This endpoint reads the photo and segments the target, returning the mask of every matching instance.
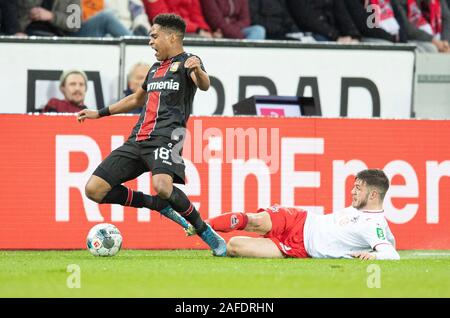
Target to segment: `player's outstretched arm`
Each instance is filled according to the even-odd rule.
[[[191,77],[196,86],[200,89],[204,91],[208,90],[210,86],[210,81],[209,76],[206,72],[201,69],[201,65],[200,60],[197,56],[192,56],[185,61],[185,67],[193,70],[190,74]]]
[[[146,95],[146,91],[139,87],[137,91],[130,95],[125,97],[116,103],[115,103],[108,107],[98,110],[85,109],[79,112],[77,118],[78,122],[82,122],[87,119],[97,119],[101,117],[128,112],[138,107],[140,107],[144,104]]]
[[[384,244],[379,244],[375,247],[375,251],[373,252],[365,252],[365,251],[353,253],[352,256],[363,260],[398,260],[400,259],[400,255],[398,253],[392,245],[388,243]]]
[[[379,260],[399,260],[400,256],[396,250],[392,245],[388,243],[389,244],[380,244],[376,246],[375,245],[375,250],[374,254],[376,255],[376,259]]]

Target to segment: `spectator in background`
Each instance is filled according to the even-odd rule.
[[[133,35],[142,36],[147,36],[150,31],[150,26],[149,19],[145,11],[144,5],[141,0],[105,0],[105,8],[112,10],[119,20],[127,29],[131,31]]]
[[[46,36],[61,36],[74,34],[72,33],[78,30],[70,27],[66,23],[72,13],[67,11],[68,5],[80,5],[80,0],[18,0],[19,31],[29,35]]]
[[[305,31],[312,32],[314,38],[318,41],[335,41],[339,43],[358,43],[361,36],[350,15],[345,5],[343,0],[287,0],[288,7],[298,27]]]
[[[266,31],[266,39],[283,40],[293,39],[288,36],[291,33],[297,33],[300,31],[291,16],[284,0],[249,0],[250,14],[252,24],[260,25],[264,27]]]
[[[409,21],[418,28],[426,32],[439,40],[450,40],[450,11],[446,1],[442,0],[409,0],[407,3],[407,12]]]
[[[64,100],[53,98],[49,100],[47,104],[44,108],[43,112],[62,112],[73,113],[81,111],[83,109],[87,108],[84,104],[84,100],[86,95],[88,78],[84,72],[80,70],[68,70],[63,72],[60,78],[60,91],[64,96]]]
[[[408,43],[412,43],[416,45],[418,52],[434,53],[443,52],[448,52],[449,49],[448,42],[439,40],[439,39],[433,37],[432,35],[421,29],[411,22],[413,19],[408,18],[408,4],[413,2],[410,0],[385,0],[381,1],[379,0],[377,1],[383,5],[390,3],[394,6],[398,7],[399,13],[400,11],[401,22],[405,27]],[[370,0],[372,4],[376,0]]]
[[[407,42],[407,34],[401,14],[397,5],[388,1],[376,0],[372,2],[367,0],[343,0],[355,24],[362,36],[362,42],[371,42],[392,43]],[[367,6],[373,5],[376,4],[380,6],[379,16],[376,10]]]
[[[139,62],[133,65],[127,76],[127,88],[125,91],[125,96],[129,96],[137,91],[139,87],[141,87],[146,78],[151,66],[148,64],[143,62]],[[142,107],[139,107],[129,112],[129,113],[140,114],[142,110]]]
[[[132,32],[125,27],[119,20],[112,10],[105,9],[104,0],[81,0],[82,3],[83,21],[81,25],[81,29],[73,34],[73,36],[82,37],[104,37],[109,35],[113,37],[128,36],[132,35]]]
[[[158,14],[165,13],[174,13],[182,17],[186,23],[186,36],[198,36],[208,38],[221,38],[222,36],[220,29],[215,29],[213,32],[205,20],[200,3],[200,0],[144,0],[144,4],[146,9],[147,14],[151,22]]]
[[[442,0],[400,0],[403,10],[405,10],[408,20],[414,27],[424,32],[428,35],[428,40],[432,42],[438,48],[439,52],[450,52],[448,42],[450,39],[450,11],[446,1]]]
[[[203,11],[207,22],[208,22],[212,29],[216,30],[220,30],[224,38],[247,39],[252,39],[256,40],[265,39],[266,35],[266,32],[264,27],[260,25],[251,25],[251,22],[249,10],[249,5],[247,0],[201,0]]]
[[[402,6],[413,2],[406,0],[402,4],[396,0],[344,0],[345,3],[356,25],[363,36],[363,41],[376,42],[388,41],[396,43],[399,42],[407,42],[415,44],[419,52],[426,52],[430,53],[445,52],[448,48],[448,42],[442,41],[423,30],[413,23],[411,18],[408,18],[406,7]],[[367,5],[378,6],[378,15],[374,7],[369,9]],[[426,29],[426,21],[422,24]],[[447,34],[447,31],[442,33]]]
[[[17,0],[0,0],[0,35],[15,35],[22,36],[27,34],[20,31],[17,8]]]

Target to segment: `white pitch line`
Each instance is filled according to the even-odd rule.
[[[413,255],[429,256],[450,256],[450,252],[448,253],[435,253],[429,252],[431,253],[414,253]]]

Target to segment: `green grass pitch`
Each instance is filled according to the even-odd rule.
[[[427,297],[450,297],[450,251],[400,251],[402,261],[380,261],[301,259],[264,259],[218,258],[210,256],[209,251],[199,250],[173,250],[169,251],[123,250],[113,257],[102,258],[91,256],[86,249],[74,251],[0,251],[0,297],[177,297],[248,297],[252,298],[269,297]],[[67,281],[72,283],[77,281],[67,269],[71,263],[80,267],[79,276],[80,288],[68,288]],[[379,276],[380,289],[373,285],[377,280]],[[368,288],[368,281],[372,282],[372,288]],[[371,264],[379,265],[374,270]]]

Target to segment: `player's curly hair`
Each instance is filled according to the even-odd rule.
[[[163,28],[169,29],[174,32],[176,33],[183,39],[185,34],[186,28],[186,24],[182,17],[178,15],[174,14],[158,14],[154,19],[152,23],[160,25],[162,29]]]
[[[384,199],[385,195],[389,188],[389,179],[383,171],[379,169],[366,169],[358,172],[355,178],[361,180],[365,182],[367,186],[376,188],[378,191],[382,200]]]

